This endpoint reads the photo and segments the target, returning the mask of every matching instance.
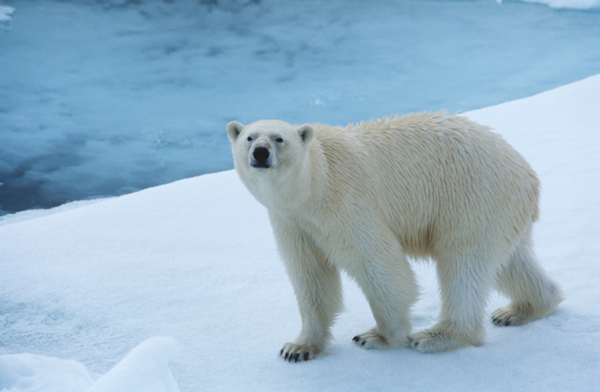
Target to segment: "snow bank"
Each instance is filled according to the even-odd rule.
[[[585,10],[597,8],[600,8],[600,0],[525,0],[523,1],[537,3],[546,4],[552,8],[569,9],[574,9]]]
[[[598,8],[600,8],[600,0],[521,0],[525,2],[545,4],[552,8],[563,9],[567,9],[588,10]],[[497,0],[498,4],[503,0]]]
[[[174,339],[167,337],[155,337],[146,340],[133,349],[127,356],[105,375],[95,382],[95,377],[83,364],[73,361],[26,353],[22,354],[12,354],[0,356],[0,391],[5,392],[134,392],[179,392],[179,388],[175,382],[168,367],[168,362],[175,358],[178,348]]]
[[[77,362],[39,355],[25,354],[12,354],[0,356],[0,392],[84,392],[94,381],[93,375],[82,364]]]
[[[554,315],[520,327],[497,327],[488,321],[486,345],[426,356],[413,350],[365,351],[353,344],[351,338],[374,324],[366,299],[353,281],[343,278],[346,311],[340,315],[331,332],[336,340],[328,357],[291,366],[278,356],[281,345],[299,333],[300,319],[293,291],[279,260],[265,209],[250,196],[233,171],[197,177],[47,215],[6,218],[0,230],[0,351],[0,390],[18,392],[69,390],[61,380],[73,382],[72,391],[85,390],[87,384],[94,391],[177,390],[176,381],[181,391],[282,390],[355,391],[376,390],[445,391],[568,390],[579,391],[596,390],[600,382],[600,306],[600,262],[600,203],[600,133],[600,75],[522,100],[465,113],[471,119],[492,126],[526,157],[542,180],[541,217],[533,232],[538,255],[546,270],[564,287],[566,298]],[[426,264],[413,264],[422,290],[412,313],[415,331],[435,324],[440,305],[434,268]],[[126,356],[127,351],[150,336],[172,336],[181,346],[176,358],[173,339],[155,338],[145,342]],[[487,313],[508,302],[503,296],[491,295]],[[54,357],[37,366],[34,354]],[[91,387],[92,373],[106,375]],[[55,358],[74,359],[85,367]],[[166,365],[171,358],[172,378]],[[115,366],[116,359],[126,357]]]
[[[116,392],[120,391],[135,392],[179,392],[179,389],[168,368],[168,362],[176,357],[177,345],[173,338],[159,337],[154,337],[143,342],[134,349],[108,373],[95,383],[87,392]]]

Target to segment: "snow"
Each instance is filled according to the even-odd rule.
[[[570,9],[585,10],[597,8],[600,8],[600,0],[521,0],[527,2],[545,4],[552,8],[565,9]],[[499,2],[502,0],[498,0]]]
[[[174,358],[178,350],[176,341],[172,338],[166,337],[154,337],[143,342],[133,350],[109,372],[86,391],[91,392],[112,392],[116,391],[139,392],[179,392],[179,389],[168,368],[168,361]]]
[[[181,179],[234,168],[223,128],[230,119],[246,123],[262,118],[279,118],[291,123],[316,122],[340,124],[399,113],[428,110],[468,111],[535,94],[600,73],[600,14],[596,7],[587,11],[558,10],[519,1],[469,0],[382,0],[375,2],[360,0],[287,0],[284,7],[279,0],[128,1],[124,0],[0,0],[5,8],[0,14],[12,19],[0,23],[0,215],[36,208],[53,207],[69,201],[120,195]]]
[[[88,389],[94,382],[94,377],[83,364],[74,361],[24,353],[22,354],[10,354],[0,356],[0,387],[3,392],[35,391],[44,392],[82,392]]]
[[[176,341],[169,337],[153,337],[143,342],[136,347],[110,371],[96,381],[96,376],[88,371],[83,364],[73,361],[26,353],[22,354],[12,354],[0,356],[0,387],[3,392],[35,391],[44,392],[115,392],[119,391],[136,392],[180,392],[168,367],[168,361],[174,358],[178,350]]]
[[[497,327],[488,322],[486,345],[437,354],[421,354],[412,350],[366,351],[352,344],[351,338],[374,324],[368,305],[358,287],[350,279],[344,279],[346,311],[340,315],[332,331],[336,340],[327,357],[305,363],[287,364],[278,355],[281,345],[298,334],[300,322],[293,292],[277,255],[265,209],[250,196],[233,171],[205,175],[119,197],[68,207],[58,212],[6,216],[0,230],[0,390],[13,392],[52,391],[171,391],[289,390],[350,391],[407,389],[413,391],[597,390],[600,380],[600,311],[598,306],[600,273],[600,225],[600,167],[599,140],[600,74],[529,98],[466,113],[468,117],[495,128],[530,161],[542,180],[541,218],[535,228],[535,243],[541,263],[562,285],[567,295],[556,314],[521,327]],[[422,293],[412,312],[415,330],[433,324],[440,308],[434,271],[428,264],[414,263]],[[507,302],[501,295],[491,296],[487,313]]]

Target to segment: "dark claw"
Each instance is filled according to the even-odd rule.
[[[506,326],[510,326],[511,322],[512,321],[508,321],[506,324]]]
[[[417,348],[419,344],[419,342],[415,342],[417,343],[414,343],[414,348]]]
[[[298,354],[297,352],[294,357],[296,363],[297,363],[300,356],[299,352]]]
[[[287,360],[289,356],[289,352],[286,352],[284,358],[284,360]]]
[[[280,356],[284,354],[283,353],[284,349],[282,348],[280,352]]]
[[[359,336],[355,336],[355,338],[354,336],[352,340],[355,342],[358,342],[360,340]]]
[[[366,340],[362,342],[361,345],[362,346],[364,346],[366,344]]]
[[[305,360],[303,361],[308,361],[309,357],[309,352],[306,352],[304,355],[303,359]]]

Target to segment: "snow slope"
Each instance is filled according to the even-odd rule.
[[[464,391],[584,391],[597,390],[600,383],[600,311],[598,307],[600,271],[600,207],[597,196],[600,189],[600,74],[579,82],[521,100],[467,113],[470,118],[492,126],[526,157],[539,174],[543,187],[540,222],[536,225],[535,238],[538,254],[546,269],[563,285],[567,298],[554,315],[524,326],[503,328],[487,323],[487,345],[445,353],[425,355],[409,349],[389,351],[364,351],[353,344],[350,339],[375,323],[359,288],[350,280],[344,280],[346,310],[339,318],[332,332],[337,340],[328,356],[308,363],[289,364],[277,357],[281,345],[298,334],[300,323],[293,292],[277,255],[265,210],[248,194],[233,171],[206,175],[91,204],[68,205],[59,212],[6,216],[0,229],[0,361],[0,391],[122,391],[149,390],[162,391],[289,390],[350,391],[406,389],[413,391],[459,390]],[[440,308],[435,276],[431,267],[417,262],[415,267],[423,293],[413,312],[414,329],[432,325]],[[490,298],[489,312],[507,301],[496,294]]]

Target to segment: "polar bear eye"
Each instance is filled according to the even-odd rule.
[[[283,141],[283,138],[279,137],[274,140],[278,143],[283,143],[284,139]]]
[[[254,139],[250,136],[248,136],[247,139],[247,141],[251,141]]]

